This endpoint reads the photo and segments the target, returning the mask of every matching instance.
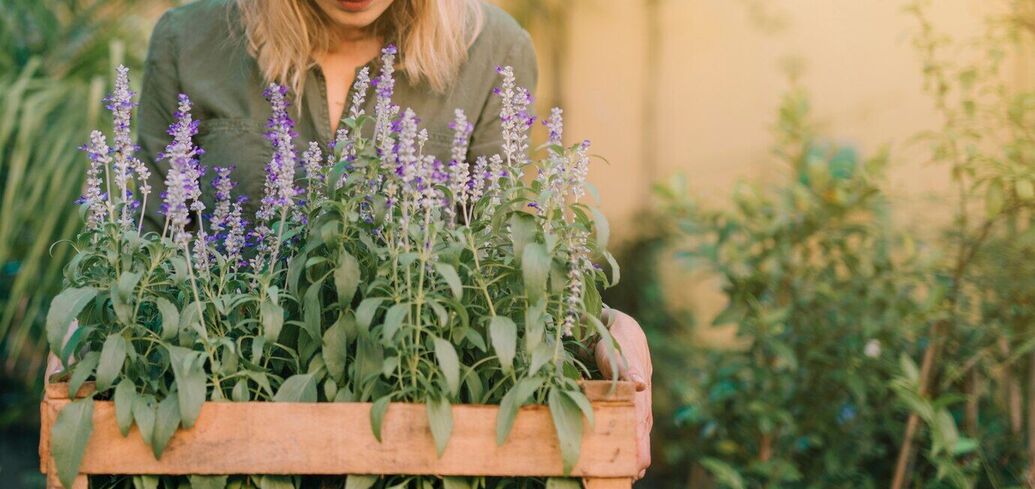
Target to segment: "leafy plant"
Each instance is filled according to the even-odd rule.
[[[694,269],[708,269],[720,277],[728,304],[712,323],[736,325],[737,340],[745,347],[721,350],[699,348],[687,356],[703,356],[691,366],[687,404],[678,412],[678,421],[692,441],[692,455],[722,487],[879,487],[887,476],[887,440],[894,439],[899,427],[887,422],[900,412],[888,383],[895,371],[899,352],[911,353],[911,339],[926,310],[918,295],[923,283],[916,256],[907,249],[911,242],[893,232],[881,183],[887,155],[861,160],[852,149],[821,143],[809,121],[808,98],[799,87],[785,96],[776,129],[776,155],[786,167],[786,178],[770,185],[738,185],[729,210],[707,210],[688,199],[680,181],[659,189],[680,255]]]
[[[1035,94],[1029,88],[1009,86],[1004,75],[1003,62],[1008,53],[1030,39],[1031,1],[1012,2],[1009,16],[988,19],[986,32],[977,39],[962,40],[940,33],[930,19],[930,2],[916,1],[908,9],[920,26],[913,42],[922,57],[926,86],[943,121],[938,130],[923,134],[921,139],[931,145],[931,160],[950,171],[954,193],[952,221],[939,244],[945,251],[931,284],[939,300],[920,367],[906,363],[895,387],[912,410],[903,434],[892,488],[908,487],[914,474],[926,475],[923,466],[911,469],[916,440],[926,426],[925,454],[936,474],[925,479],[945,480],[954,487],[1031,485],[1035,468],[1035,409],[1031,367],[1035,365],[1029,318],[1035,314],[1026,291],[1033,277],[1026,257],[1035,252],[1030,238],[1033,203],[1032,150],[1035,140],[1030,130]],[[1024,414],[1025,397],[1030,408]]]
[[[56,203],[69,201],[81,193],[83,181],[79,161],[75,149],[87,137],[87,128],[99,124],[98,110],[110,70],[118,61],[134,67],[140,63],[142,53],[130,43],[129,49],[118,40],[141,36],[134,15],[140,2],[79,0],[5,0],[0,3],[0,103],[0,352],[4,391],[2,425],[14,422],[35,411],[47,349],[43,327],[48,301],[61,290],[62,266],[72,256],[68,247],[50,247],[52,243],[74,237],[80,221],[68,207]]]
[[[266,93],[273,109],[267,137],[273,148],[264,194],[251,229],[245,222],[240,201],[233,197],[232,169],[215,168],[215,202],[209,210],[203,200],[190,100],[182,94],[163,159],[168,165],[162,209],[165,221],[161,233],[144,231],[143,216],[151,199],[149,167],[136,158],[129,130],[133,103],[125,68],[120,68],[108,105],[113,115],[113,139],[94,131],[86,148],[91,164],[81,208],[87,226],[75,241],[76,254],[65,268],[66,288],[53,300],[46,325],[51,348],[67,364],[70,393],[92,378],[97,389],[60,412],[53,433],[53,452],[63,484],[69,485],[81,456],[93,398],[114,399],[117,420],[124,435],[134,423],[159,458],[178,428],[191,429],[205,400],[296,402],[373,402],[371,425],[376,437],[389,401],[424,402],[439,454],[447,447],[452,426],[451,406],[458,403],[499,403],[498,442],[506,441],[518,408],[527,403],[547,403],[556,425],[566,471],[578,460],[583,415],[592,421],[592,410],[577,381],[598,374],[583,362],[593,341],[606,341],[616,362],[613,343],[600,319],[601,302],[597,286],[613,280],[590,259],[605,258],[617,279],[617,267],[605,248],[609,229],[600,212],[583,202],[589,142],[563,146],[561,112],[556,108],[546,122],[550,135],[544,158],[533,163],[528,155],[529,93],[516,85],[510,67],[500,67],[504,153],[467,163],[467,141],[473,125],[457,110],[452,160],[446,165],[421,152],[427,137],[412,111],[391,104],[395,47],[384,48],[374,115],[361,109],[372,81],[365,70],[357,77],[352,106],[329,150],[311,142],[300,156],[296,153],[286,89],[272,84]],[[205,483],[272,486],[270,477],[235,476]],[[446,487],[486,487],[509,482],[445,480]],[[347,487],[371,487],[373,479],[350,477]],[[277,478],[284,487],[298,487],[300,478]]]

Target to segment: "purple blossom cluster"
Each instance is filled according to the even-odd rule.
[[[454,130],[454,135],[451,148],[451,158],[447,167],[448,179],[448,187],[452,195],[453,201],[446,209],[452,209],[458,205],[465,206],[468,202],[468,192],[473,181],[470,174],[469,166],[466,160],[469,142],[474,126],[468,120],[463,110],[457,108],[454,113],[454,119],[450,124],[450,128]]]
[[[263,93],[271,106],[271,115],[268,121],[265,136],[273,148],[273,154],[265,169],[265,179],[264,192],[256,217],[256,226],[254,232],[258,248],[258,253],[253,263],[255,269],[261,269],[267,259],[274,257],[279,246],[278,237],[273,234],[273,223],[278,217],[282,222],[293,212],[295,205],[295,197],[301,192],[295,186],[295,168],[298,160],[294,150],[294,122],[288,114],[289,101],[287,87],[272,83]]]
[[[94,130],[90,133],[89,142],[80,148],[87,153],[90,164],[87,171],[86,190],[78,202],[87,205],[87,227],[91,230],[99,230],[109,212],[108,193],[103,191],[101,187],[104,182],[102,176],[111,163],[110,149],[107,144],[107,140],[101,131]]]
[[[128,68],[121,65],[116,70],[116,76],[112,94],[105,98],[106,108],[112,113],[113,129],[113,137],[111,149],[115,183],[119,194],[118,203],[122,204],[119,220],[124,228],[130,228],[132,221],[129,212],[140,204],[133,201],[131,186],[135,172],[139,192],[144,199],[150,193],[151,189],[148,183],[150,173],[144,163],[135,156],[138,149],[133,140],[131,132],[131,116],[136,104],[133,100],[134,92],[129,89]]]
[[[535,117],[530,114],[529,109],[532,102],[531,94],[523,87],[518,87],[512,67],[508,66],[497,67],[497,71],[502,77],[501,86],[495,89],[495,93],[501,97],[501,110],[500,114],[502,138],[502,149],[506,158],[508,170],[512,176],[517,177],[528,162],[529,136],[529,130],[534,123]]]
[[[575,324],[578,322],[585,289],[583,278],[587,270],[592,270],[593,265],[589,258],[589,251],[587,245],[587,233],[579,229],[573,229],[568,240],[568,246],[570,255],[567,267],[567,282],[565,290],[565,313],[561,328],[562,335],[572,336]]]
[[[178,98],[178,108],[174,115],[174,121],[167,131],[173,138],[159,158],[168,160],[170,167],[166,175],[165,184],[166,189],[163,197],[166,220],[163,236],[167,233],[176,244],[187,248],[190,238],[187,228],[192,210],[200,213],[204,208],[201,198],[200,180],[202,171],[198,158],[204,151],[195,146],[191,138],[197,133],[198,123],[191,116],[191,102],[185,94],[180,94]]]
[[[373,83],[376,88],[374,141],[375,145],[383,149],[390,149],[385,146],[392,122],[399,110],[398,106],[393,105],[391,101],[394,90],[394,69],[395,57],[398,51],[395,45],[389,44],[381,50],[381,72],[378,78]]]
[[[311,207],[319,205],[321,200],[325,198],[325,193],[323,190],[323,186],[326,179],[326,166],[324,166],[324,157],[319,143],[315,142],[310,142],[307,149],[302,156],[302,162],[306,177],[306,201]]]

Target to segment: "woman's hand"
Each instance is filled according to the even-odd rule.
[[[636,428],[640,469],[638,478],[642,478],[651,462],[650,443],[650,432],[653,424],[651,386],[651,380],[653,369],[648,344],[643,330],[633,318],[617,310],[605,309],[601,317],[620,347],[622,356],[624,361],[620,361],[619,378],[633,382],[636,388],[635,405],[638,422]],[[603,374],[608,377],[612,375],[611,363],[608,359],[606,344],[598,343],[595,349],[596,363]]]

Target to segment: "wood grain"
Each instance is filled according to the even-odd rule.
[[[471,476],[563,476],[557,439],[548,409],[544,406],[523,407],[515,421],[513,430],[505,445],[497,446],[495,440],[497,406],[459,405],[453,407],[454,431],[443,457],[436,455],[423,404],[392,403],[385,416],[381,443],[373,437],[369,422],[370,403],[205,403],[193,429],[177,431],[161,459],[156,461],[135,427],[125,439],[117,429],[112,402],[97,401],[94,411],[94,427],[80,471],[85,474],[412,474]],[[584,386],[587,396],[594,400],[595,426],[586,424],[580,459],[571,476],[628,479],[637,473],[634,412],[632,385],[588,382]],[[49,386],[41,415],[41,455],[49,459],[49,431],[58,411],[68,404],[67,387]],[[606,489],[619,486],[599,486]]]

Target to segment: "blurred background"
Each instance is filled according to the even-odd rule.
[[[637,318],[648,333],[655,362],[654,465],[638,488],[1033,487],[1035,461],[1035,236],[1031,226],[1035,197],[1035,0],[495,0],[529,30],[538,50],[540,75],[537,98],[540,114],[555,105],[565,108],[568,138],[588,138],[600,159],[589,177],[601,193],[623,279],[605,300]],[[151,26],[172,0],[0,0],[0,237],[0,487],[42,487],[36,452],[39,395],[46,350],[41,325],[70,249],[50,244],[72,236],[80,222],[69,203],[79,195],[86,158],[76,151],[90,128],[104,125],[98,113],[114,64],[140,68]]]

